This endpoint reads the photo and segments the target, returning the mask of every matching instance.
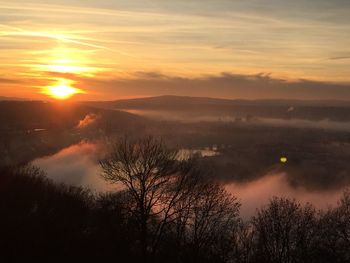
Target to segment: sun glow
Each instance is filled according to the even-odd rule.
[[[85,50],[74,48],[63,47],[59,47],[48,50],[40,51],[33,52],[34,55],[38,55],[39,57],[35,64],[32,65],[32,68],[45,72],[58,73],[69,73],[84,76],[94,76],[96,72],[101,70],[92,66],[91,56],[93,52],[89,52]]]
[[[77,94],[80,94],[85,93],[82,90],[75,88],[70,85],[72,85],[71,81],[64,80],[60,80],[56,85],[52,86],[46,87],[43,93],[48,95],[56,99],[62,100],[67,99]]]

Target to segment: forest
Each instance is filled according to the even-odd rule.
[[[0,246],[2,258],[9,262],[27,261],[32,259],[49,261],[84,260],[114,260],[118,262],[301,262],[350,262],[350,192],[345,190],[337,206],[324,210],[318,210],[310,204],[300,204],[296,200],[280,197],[273,197],[268,204],[258,209],[253,217],[243,220],[240,215],[241,204],[235,196],[227,192],[221,183],[202,166],[196,155],[185,158],[179,158],[178,151],[168,147],[160,138],[146,137],[133,140],[125,138],[116,142],[111,143],[109,152],[100,161],[103,179],[118,186],[116,191],[97,194],[86,188],[57,184],[50,181],[40,169],[29,165],[2,167],[0,179],[0,208],[2,212],[0,219]]]

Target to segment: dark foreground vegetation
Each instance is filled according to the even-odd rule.
[[[117,144],[111,146],[111,151],[101,163],[104,179],[117,185],[120,190],[113,193],[96,194],[85,189],[55,184],[48,180],[40,170],[29,166],[21,167],[2,168],[0,176],[0,255],[4,262],[30,261],[34,259],[38,262],[69,261],[113,260],[115,262],[275,262],[350,262],[350,192],[345,192],[337,207],[324,211],[318,211],[310,205],[302,205],[293,200],[275,197],[250,220],[242,220],[239,215],[240,203],[202,169],[194,157],[189,159],[179,159],[176,151],[169,150],[162,142],[155,139],[149,138],[133,142],[125,139]]]

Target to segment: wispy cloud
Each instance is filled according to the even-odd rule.
[[[89,86],[100,92],[94,95],[91,99],[109,100],[124,97],[134,97],[168,95],[211,97],[237,99],[306,99],[313,100],[317,99],[326,100],[350,100],[350,83],[338,83],[315,81],[305,79],[292,81],[280,78],[275,78],[265,73],[247,75],[228,73],[222,73],[218,75],[207,75],[200,77],[184,77],[167,75],[157,72],[137,72],[127,78],[120,77],[115,79],[104,80],[78,79],[77,81],[83,86]]]
[[[293,79],[305,78],[322,81],[341,82],[349,82],[350,65],[348,62],[350,50],[350,39],[346,37],[350,31],[350,22],[347,14],[350,9],[348,2],[343,0],[326,1],[320,0],[312,4],[306,1],[268,0],[234,1],[227,0],[207,1],[200,0],[157,1],[135,0],[136,1],[59,0],[52,3],[42,0],[23,1],[0,1],[0,69],[7,78],[16,78],[20,74],[28,74],[36,73],[44,75],[42,65],[58,69],[58,73],[68,73],[69,69],[96,68],[96,73],[90,76],[99,79],[116,79],[121,75],[127,75],[133,72],[166,72],[166,75],[173,75],[197,79],[206,74],[217,75],[224,71],[247,75],[251,75],[258,72],[271,72],[274,77]]]
[[[30,37],[45,38],[57,40],[67,43],[71,43],[100,49],[110,49],[106,47],[101,45],[97,45],[90,43],[81,41],[59,34],[54,33],[46,32],[27,31],[18,27],[7,26],[5,25],[0,25],[0,27],[2,27],[9,28],[13,30],[12,32],[0,32],[0,37],[5,36],[9,36]]]
[[[350,56],[339,56],[337,57],[331,57],[328,59],[333,60],[345,60],[350,59]]]

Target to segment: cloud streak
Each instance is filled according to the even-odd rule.
[[[294,81],[290,81],[286,79],[274,78],[268,74],[263,73],[251,75],[246,75],[230,73],[222,73],[218,75],[207,75],[196,78],[172,76],[162,74],[158,72],[137,72],[127,79],[96,80],[80,79],[78,82],[97,90],[101,90],[103,94],[119,94],[115,97],[137,97],[148,96],[173,95],[198,96],[237,99],[286,99],[333,100],[350,100],[350,83],[336,83],[315,81],[302,79]],[[100,97],[102,99],[107,97]]]
[[[77,67],[97,67],[102,69],[92,76],[97,81],[101,79],[116,79],[134,72],[163,72],[171,76],[180,76],[184,78],[201,79],[203,75],[218,75],[222,72],[232,72],[243,75],[251,75],[258,72],[271,72],[275,78],[292,79],[310,79],[325,82],[350,82],[348,56],[350,52],[350,40],[346,36],[350,33],[349,2],[340,0],[330,1],[320,0],[312,4],[306,1],[268,0],[236,1],[223,0],[211,1],[168,1],[148,1],[144,0],[103,2],[95,0],[80,1],[76,0],[59,0],[52,4],[42,0],[25,1],[21,0],[15,2],[8,1],[0,1],[0,70],[7,73],[5,78],[14,79],[19,78],[18,73],[26,74],[37,73],[45,76],[36,65],[54,65],[58,61],[69,61]],[[71,54],[57,53],[57,49],[74,49],[78,57]],[[94,94],[106,90],[96,88]],[[45,55],[38,55],[37,51],[45,51]],[[43,63],[43,57],[52,59]],[[0,86],[0,94],[4,92]]]

